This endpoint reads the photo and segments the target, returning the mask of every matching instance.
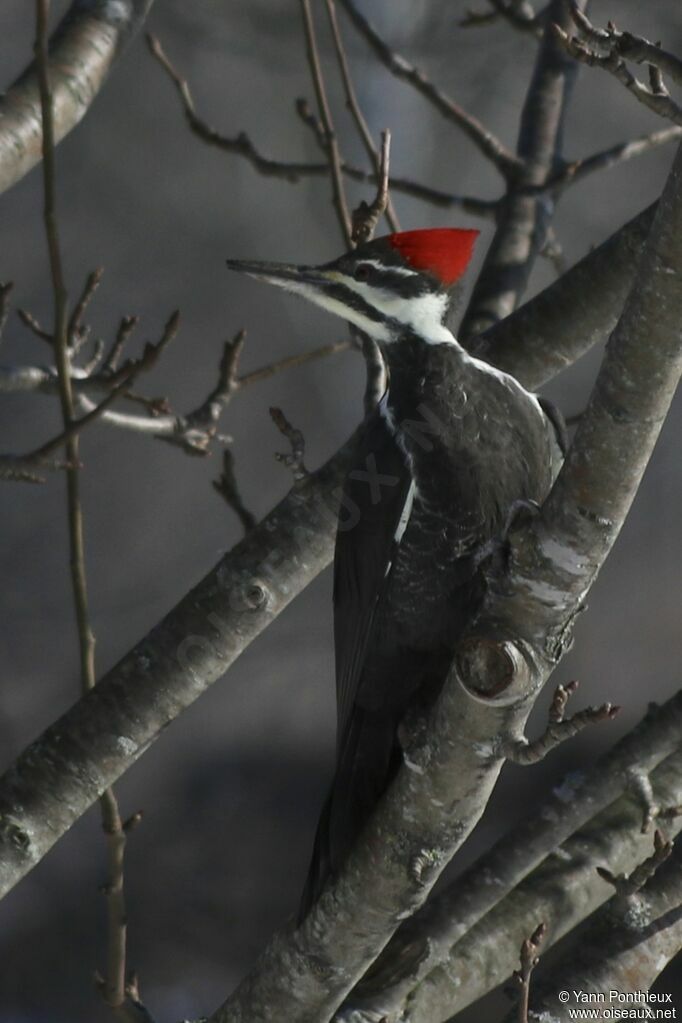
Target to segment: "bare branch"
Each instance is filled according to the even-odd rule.
[[[484,26],[496,21],[501,17],[507,21],[513,27],[538,38],[542,39],[545,10],[536,13],[531,4],[524,0],[488,0],[494,10],[480,13],[470,9],[466,15],[459,23],[462,28]]]
[[[560,164],[564,122],[577,67],[566,55],[552,33],[545,28],[521,115],[517,148],[517,172],[507,179],[505,196],[500,205],[495,233],[460,327],[460,336],[466,343],[512,313],[522,298],[537,256],[543,249],[554,212],[555,197],[543,191]],[[570,19],[563,0],[550,0],[547,19],[568,26]],[[533,197],[533,189],[541,189],[541,194]],[[582,7],[587,0],[578,0]]]
[[[245,505],[241,496],[236,479],[233,452],[229,449],[225,449],[223,453],[223,471],[220,477],[213,482],[213,487],[224,499],[227,504],[238,517],[245,534],[255,527],[257,519]]]
[[[313,18],[310,7],[310,0],[300,0],[304,26],[307,56],[317,100],[321,123],[324,131],[325,147],[328,156],[332,185],[334,205],[342,232],[348,247],[352,246],[352,232],[351,219],[344,188],[341,157],[331,111],[327,96],[317,44]]]
[[[635,277],[635,270],[652,223],[656,207],[654,203],[585,257],[545,290],[475,340],[474,349],[477,354],[520,379],[532,390],[536,390],[550,378],[577,360],[607,335],[615,326]]]
[[[649,841],[640,831],[640,809],[626,785],[626,768],[643,753],[642,768],[651,771],[656,799],[662,803],[679,800],[682,793],[682,749],[680,742],[682,692],[665,705],[586,772],[572,771],[535,811],[432,900],[411,920],[406,922],[365,979],[351,995],[338,1023],[353,1020],[352,1009],[366,1012],[368,1019],[403,1014],[407,1023],[425,1023],[454,1016],[504,981],[514,968],[514,950],[540,917],[548,923],[547,947],[551,947],[607,900],[611,894],[595,870],[599,863],[608,862],[618,872],[631,873],[647,854]],[[659,729],[664,729],[663,758],[657,756]],[[671,729],[664,718],[669,708],[676,723]],[[680,832],[680,818],[672,821],[672,833]]]
[[[564,188],[580,181],[590,174],[603,169],[608,169],[654,150],[673,141],[679,141],[682,137],[682,127],[673,127],[658,130],[647,135],[615,145],[593,155],[570,162],[556,175],[548,181],[545,191]]]
[[[291,470],[295,484],[298,484],[310,475],[304,464],[305,448],[305,442],[302,432],[290,423],[280,408],[271,407],[269,411],[272,419],[278,430],[289,442],[291,449],[289,454],[275,453],[276,459]]]
[[[543,735],[531,743],[526,739],[516,740],[506,745],[504,750],[506,758],[519,765],[525,766],[538,763],[551,751],[563,742],[575,736],[588,725],[614,719],[620,708],[609,703],[596,707],[588,707],[576,713],[569,718],[565,718],[565,711],[569,697],[578,689],[578,682],[574,680],[565,686],[560,685],[556,688],[548,716],[548,725]]]
[[[128,339],[138,323],[138,317],[134,316],[124,316],[121,321],[113,344],[108,354],[105,359],[102,369],[103,373],[108,374],[113,373],[117,368],[121,356]]]
[[[518,1008],[518,1023],[529,1023],[529,1010],[530,982],[533,970],[539,963],[539,957],[538,952],[547,934],[547,925],[542,921],[529,938],[524,939],[520,952],[520,969],[514,972],[514,979],[518,982],[520,989]]]
[[[18,307],[17,314],[22,323],[33,333],[42,340],[46,341],[51,345],[53,342],[53,336],[49,331],[45,330],[33,315],[28,311]]]
[[[608,869],[604,867],[597,867],[597,872],[599,876],[613,887],[617,896],[624,900],[628,900],[642,889],[654,875],[660,866],[672,853],[673,846],[672,842],[664,837],[661,831],[657,829],[654,834],[654,851],[651,856],[643,861],[628,875],[622,874],[615,875]]]
[[[68,325],[67,332],[68,342],[72,353],[76,353],[84,342],[86,335],[82,327],[82,318],[95,292],[100,285],[103,274],[103,268],[97,268],[88,275],[82,292],[72,312]]]
[[[633,876],[641,870],[640,880],[647,881],[643,889],[638,882],[628,894],[618,893],[596,913],[569,952],[559,956],[543,979],[541,987],[533,998],[533,1011],[539,1019],[545,1014],[562,1023],[575,1017],[576,1001],[575,992],[612,992],[631,993],[644,1015],[648,1010],[645,995],[665,967],[679,951],[682,941],[682,858],[677,850],[671,854],[670,846],[658,835],[654,855],[634,871]],[[568,1000],[562,1003],[557,996],[560,991],[568,991]],[[660,862],[669,858],[669,862],[659,871]]]
[[[428,79],[422,70],[409,63],[404,57],[394,52],[379,35],[371,24],[359,11],[352,0],[338,0],[359,32],[363,36],[379,59],[393,75],[408,82],[415,88],[447,119],[459,127],[487,159],[491,161],[505,178],[519,170],[520,161],[507,147],[480,123]]]
[[[9,297],[13,287],[13,282],[6,282],[4,283],[0,283],[0,340],[2,339],[2,335],[6,324],[9,312]]]
[[[564,27],[554,24],[553,29],[555,37],[571,57],[583,64],[600,68],[610,73],[636,97],[638,101],[662,117],[682,126],[682,107],[673,101],[663,84],[661,72],[668,71],[678,82],[682,81],[682,61],[645,40],[626,33],[620,33],[612,26],[607,30],[596,29],[585,15],[575,6],[575,0],[569,0],[569,7],[574,21],[586,36],[593,49],[572,35]],[[634,76],[627,66],[625,58],[637,61],[647,61],[658,68],[659,75],[648,85]]]
[[[54,136],[56,144],[75,127],[87,111],[104,83],[109,72],[129,41],[135,36],[150,10],[153,0],[132,0],[124,5],[116,0],[79,0],[72,5],[51,39],[49,68],[53,83],[54,103]],[[37,68],[34,63],[0,97],[0,193],[22,178],[41,158],[41,130],[40,97]]]
[[[311,176],[324,177],[329,175],[329,161],[316,163],[303,161],[299,162],[278,161],[262,155],[257,149],[247,134],[242,132],[233,137],[224,136],[211,127],[196,114],[193,100],[187,81],[181,77],[163,50],[160,43],[155,37],[148,35],[147,39],[150,51],[171,78],[181,98],[184,113],[192,132],[207,143],[247,159],[259,173],[296,183],[302,178]],[[405,178],[393,177],[390,182],[391,189],[414,197],[443,209],[456,208],[484,217],[493,217],[497,208],[497,201],[456,195]],[[341,169],[345,175],[361,183],[377,184],[377,172],[368,172],[344,162]],[[313,121],[308,110],[306,123]],[[296,108],[301,112],[301,100]]]
[[[355,244],[361,244],[371,239],[382,215],[388,211],[389,199],[389,168],[390,146],[390,132],[385,130],[382,134],[382,146],[379,160],[377,192],[373,201],[369,204],[363,200],[353,212],[352,219],[352,239]]]
[[[238,385],[237,380],[237,370],[239,360],[246,336],[246,332],[242,328],[232,340],[225,342],[223,353],[220,364],[217,384],[200,406],[185,419],[190,429],[198,428],[206,435],[206,448],[216,433],[220,417],[225,407],[230,400]]]
[[[373,166],[379,182],[377,200],[382,196],[383,206],[381,213],[385,212],[390,229],[395,232],[401,229],[388,192],[388,133],[384,133],[381,155],[376,149],[369,129],[359,104],[355,91],[345,49],[336,14],[335,0],[327,0],[327,8],[336,52],[345,92],[347,106],[355,122],[361,139],[370,162]],[[370,237],[374,230],[375,224],[367,236]],[[352,231],[355,235],[355,224]]]
[[[678,85],[682,85],[682,59],[662,49],[659,43],[654,44],[643,38],[627,32],[620,33],[613,23],[609,23],[607,29],[599,29],[592,24],[586,14],[576,5],[575,0],[567,0],[575,24],[585,35],[593,46],[615,52],[619,55],[638,64],[644,63],[654,66],[662,73],[670,75]]]
[[[339,341],[317,347],[308,351],[287,357],[239,376],[236,382],[237,388],[243,388],[252,384],[260,382],[284,370],[295,368],[339,352],[352,350],[354,346],[349,339]]]
[[[82,343],[81,318],[101,278],[101,270],[90,275],[70,317],[68,313],[67,297],[56,214],[54,110],[49,68],[47,31],[50,0],[36,0],[36,29],[35,52],[39,83],[42,132],[44,211],[45,229],[52,282],[54,306],[53,340],[64,429],[63,441],[66,453],[67,507],[71,580],[80,656],[80,679],[83,695],[93,691],[96,683],[95,660],[95,639],[89,611],[79,467],[79,431],[85,422],[76,420],[71,371],[71,355]],[[131,1023],[136,1017],[134,1010],[128,1012],[125,982],[126,962],[126,916],[123,886],[123,859],[125,838],[115,794],[110,787],[101,794],[100,803],[103,828],[108,837],[109,854],[108,945],[107,975],[103,987],[104,997],[120,1018]],[[176,331],[178,319],[176,314],[169,320],[159,345],[147,345],[141,358],[135,363],[128,363],[114,375],[113,390],[104,401],[112,402],[138,372],[153,365]],[[91,419],[102,413],[101,407],[89,414]],[[39,454],[44,456],[51,446],[47,444]]]

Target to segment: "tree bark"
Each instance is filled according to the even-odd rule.
[[[55,143],[61,141],[82,119],[104,83],[115,61],[143,23],[154,0],[75,0],[51,39],[49,69],[53,98]],[[0,194],[18,181],[42,159],[42,131],[38,77],[35,64],[31,64],[0,98]]]

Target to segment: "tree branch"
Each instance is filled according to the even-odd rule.
[[[370,162],[373,166],[380,188],[385,196],[383,206],[389,228],[395,232],[401,229],[390,199],[388,188],[388,155],[386,150],[389,143],[384,143],[385,158],[377,150],[370,131],[359,104],[353,83],[346,52],[336,14],[335,0],[327,0],[327,7],[337,58],[346,96],[346,104],[356,125],[362,142]]]
[[[656,203],[640,213],[538,295],[475,340],[474,347],[478,355],[521,380],[528,389],[534,390],[577,360],[611,332],[615,326],[635,277],[635,271],[656,211]]]
[[[507,147],[480,123],[428,79],[422,70],[409,63],[405,58],[391,50],[371,24],[359,11],[352,0],[338,0],[360,34],[365,39],[384,66],[396,77],[408,82],[418,91],[448,120],[458,126],[488,160],[506,177],[515,173],[519,166],[519,160]]]
[[[158,40],[149,34],[147,40],[150,51],[167,73],[175,86],[181,100],[185,117],[192,132],[204,142],[248,160],[257,172],[265,176],[277,177],[294,184],[306,176],[325,177],[329,174],[329,161],[319,162],[302,161],[296,162],[275,160],[260,153],[248,135],[242,131],[233,137],[222,135],[197,115],[189,86],[186,80],[182,78],[169,59]],[[401,177],[391,177],[390,188],[444,209],[457,208],[475,215],[486,217],[494,217],[497,206],[497,201],[456,195]],[[376,171],[368,172],[343,161],[341,165],[344,174],[353,180],[363,183],[376,185],[378,181]]]
[[[450,1018],[502,983],[514,969],[517,945],[540,917],[548,923],[547,949],[551,948],[608,900],[612,892],[597,872],[597,866],[608,861],[615,870],[627,873],[635,869],[650,849],[650,839],[639,830],[639,808],[631,793],[626,791],[619,799],[602,810],[560,844],[549,849],[545,859],[487,913],[466,932],[453,921],[453,929],[463,934],[452,946],[443,945],[437,966],[425,975],[419,967],[420,981],[405,989],[406,1023],[432,1023]],[[678,748],[652,772],[652,779],[657,796],[663,800],[679,798],[682,759]],[[559,790],[570,798],[571,776]],[[680,821],[671,825],[671,834],[679,833]],[[564,810],[569,805],[565,797]]]
[[[313,18],[310,7],[310,0],[300,0],[304,26],[307,58],[309,64],[324,136],[324,145],[328,158],[331,179],[334,207],[348,249],[352,246],[352,230],[351,219],[344,188],[341,156],[325,85],[317,44]]]
[[[618,892],[594,916],[576,947],[559,959],[534,991],[532,1008],[538,1017],[544,1012],[561,1023],[575,1017],[576,1002],[574,992],[578,990],[591,994],[605,992],[608,1000],[610,991],[639,994],[639,1008],[646,1004],[641,995],[648,991],[668,963],[677,955],[682,944],[682,857],[678,848],[666,865],[658,869],[669,856],[672,848],[659,836],[653,856],[634,871],[638,876],[627,895]],[[568,991],[570,997],[564,1004],[556,996],[560,990]],[[642,888],[639,881],[651,877]]]
[[[682,759],[678,756],[682,737],[682,690],[661,707],[652,709],[638,726],[586,771],[577,771],[568,776],[542,804],[400,928],[382,954],[350,996],[339,1021],[355,1010],[386,1017],[402,1012],[409,1001],[416,1019],[442,1018],[472,1002],[510,975],[517,938],[540,917],[551,923],[550,945],[571,927],[604,898],[591,862],[612,861],[612,849],[616,849],[617,862],[629,870],[644,848],[637,836],[641,814],[641,801],[630,785],[628,772],[634,766],[656,786],[656,801],[667,807],[678,797]],[[610,811],[608,806],[618,800],[627,810]],[[596,840],[599,853],[587,852]]]
[[[54,99],[54,128],[55,144],[62,140],[80,121],[97,95],[114,63],[142,25],[154,0],[79,0],[74,2],[54,34],[50,44],[50,73],[53,81]],[[0,194],[21,179],[41,158],[41,126],[39,85],[36,65],[32,64],[0,98]]]
[[[561,156],[565,115],[577,71],[575,63],[568,59],[553,32],[545,29],[521,116],[517,149],[517,172],[507,180],[506,194],[500,205],[495,233],[460,327],[461,338],[466,342],[509,315],[518,304],[526,288],[536,257],[544,247],[555,204],[553,195],[545,193],[535,197],[527,193],[529,189],[542,189],[556,172]],[[567,26],[571,19],[563,0],[550,0],[546,25],[555,22]],[[579,0],[580,7],[584,7],[588,0]]]
[[[570,0],[569,7],[572,17],[578,27],[586,36],[590,46],[570,35],[564,26],[554,24],[553,31],[559,43],[569,55],[576,60],[589,66],[596,66],[610,73],[635,96],[638,101],[660,116],[682,126],[682,107],[673,101],[663,83],[662,74],[668,72],[678,84],[682,83],[682,60],[640,37],[618,32],[612,24],[607,30],[597,29],[577,6],[575,0]],[[650,75],[652,83],[648,86],[633,75],[627,67],[626,58],[638,63],[646,62],[658,72]]]

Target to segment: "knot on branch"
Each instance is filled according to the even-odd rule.
[[[473,636],[464,640],[456,654],[455,663],[461,684],[470,695],[479,700],[501,704],[514,702],[528,693],[532,679],[532,672],[527,659],[516,642],[483,636]]]

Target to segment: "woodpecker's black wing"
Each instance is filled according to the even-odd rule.
[[[378,409],[368,420],[359,445],[353,467],[346,478],[336,542],[334,564],[334,624],[336,664],[337,710],[337,734],[339,753],[343,744],[356,699],[379,602],[386,583],[396,545],[395,538],[408,497],[412,479],[405,457],[382,413]]]
[[[318,824],[310,867],[299,910],[299,920],[303,919],[318,897],[330,873],[338,869],[367,811],[385,786],[394,750],[395,721],[380,715],[367,714],[356,702],[373,636],[377,614],[388,579],[396,544],[395,537],[405,508],[412,480],[406,460],[381,412],[377,410],[368,418],[357,448],[353,466],[346,477],[340,511],[334,561],[334,621],[337,693],[337,746],[336,773]]]

